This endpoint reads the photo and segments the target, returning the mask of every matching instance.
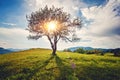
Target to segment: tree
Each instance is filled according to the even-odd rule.
[[[28,23],[28,25],[27,30],[31,33],[33,33],[27,37],[29,38],[27,39],[34,39],[36,40],[44,36],[46,36],[48,39],[51,45],[52,50],[53,50],[52,54],[55,55],[56,55],[57,45],[58,41],[61,39],[65,41],[68,41],[75,42],[79,40],[80,40],[80,39],[76,37],[75,31],[80,29],[81,27],[81,20],[78,18],[72,19],[68,13],[63,11],[62,8],[56,8],[53,6],[50,8],[47,7],[49,6],[44,6],[46,7],[42,8],[35,12],[32,12],[31,15],[27,16],[29,15],[26,16]]]
[[[65,49],[62,51],[67,52],[73,52],[69,49]]]
[[[111,52],[114,53],[114,56],[120,56],[120,48],[115,48],[117,49],[112,49]]]
[[[79,48],[74,51],[75,52],[84,54],[85,52],[86,51],[82,48]]]

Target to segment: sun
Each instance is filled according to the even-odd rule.
[[[51,21],[47,23],[47,27],[49,31],[56,31],[57,27],[57,22],[55,21]]]

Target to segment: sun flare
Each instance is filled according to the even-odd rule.
[[[57,27],[57,22],[53,21],[52,21],[48,23],[47,22],[47,27],[49,31],[55,31]]]

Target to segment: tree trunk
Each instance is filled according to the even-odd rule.
[[[50,42],[52,50],[52,55],[56,55],[57,45],[57,43],[60,38],[58,40],[56,35],[55,34],[53,41],[52,40],[49,36],[48,34],[47,38],[48,36],[48,39]]]
[[[54,49],[53,48],[52,55],[56,55],[56,50]]]
[[[52,48],[53,52],[52,50],[52,55],[56,55],[57,45],[58,44],[54,44]]]

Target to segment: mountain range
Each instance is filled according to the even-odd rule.
[[[87,47],[77,46],[79,47],[74,47],[68,48],[69,50],[73,52],[74,51],[80,48],[84,49],[85,50],[91,50],[95,49],[91,47]]]
[[[24,49],[16,49],[10,48],[6,49],[2,47],[0,47],[0,54],[11,53],[11,52],[15,52],[23,50]]]
[[[1,46],[0,49],[0,54],[8,53],[13,52],[11,50],[2,48]]]
[[[71,47],[67,49],[73,52],[78,49],[81,48],[84,50],[94,50],[95,49],[100,50],[104,52],[112,51],[117,50],[118,51],[119,50],[120,52],[120,48],[112,49],[100,48],[87,47],[78,46],[76,47]],[[27,49],[18,49],[8,48],[6,49],[2,47],[0,47],[0,54],[2,54],[14,52],[25,50]]]
[[[104,52],[113,50],[120,49],[120,48],[114,48],[116,49],[108,48],[110,49],[104,48],[98,48],[88,47],[76,46],[78,47],[74,47],[68,48],[68,49],[73,52],[78,49],[81,48],[84,50],[96,50],[94,49],[99,50],[104,51]]]

